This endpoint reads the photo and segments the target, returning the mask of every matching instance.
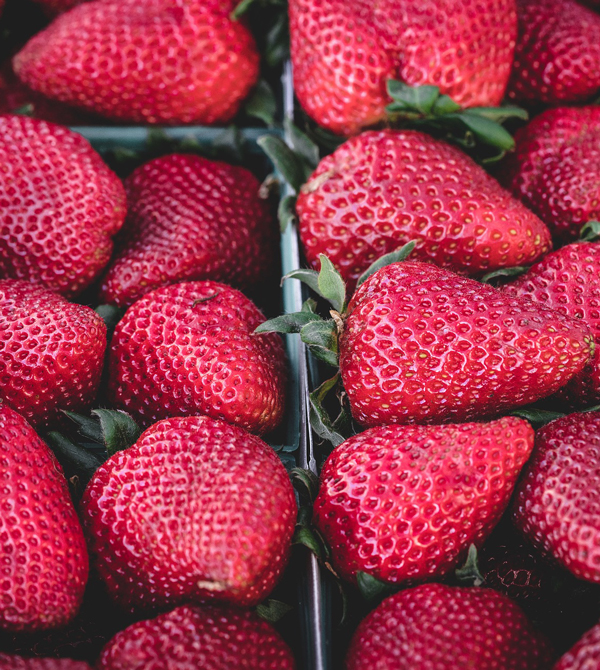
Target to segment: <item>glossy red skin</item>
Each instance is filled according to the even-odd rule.
[[[440,426],[383,426],[370,429],[350,438],[335,449],[326,461],[321,474],[321,484],[314,508],[314,522],[331,549],[333,566],[342,578],[356,582],[356,571],[365,572],[384,582],[392,583],[439,578],[458,565],[472,543],[481,546],[506,509],[517,478],[533,447],[534,431],[526,421],[511,416],[488,423],[470,423]]]
[[[293,670],[296,666],[290,649],[271,625],[252,612],[236,610],[230,608],[182,606],[166,614],[160,615],[154,619],[136,623],[116,635],[104,648],[97,665],[97,670],[134,670],[142,667],[146,670],[192,670],[199,668],[211,670]]]
[[[547,670],[551,661],[551,656],[546,642],[534,629],[518,606],[505,596],[490,589],[473,587],[465,588],[454,588],[439,584],[429,584],[402,591],[386,599],[362,621],[353,637],[346,659],[345,670],[455,670],[459,668],[476,668],[480,670]]]
[[[591,330],[596,345],[592,361],[564,387],[558,391],[559,397],[571,406],[586,407],[600,402],[600,243],[573,243],[547,255],[527,272],[502,288],[507,295],[515,297],[528,297],[538,303],[543,304],[565,315],[582,320]]]
[[[63,417],[62,410],[85,411],[93,402],[100,382],[107,342],[106,327],[101,317],[88,307],[71,303],[64,298],[40,286],[22,280],[0,280],[0,398],[25,417],[32,425],[42,428],[59,422]]]
[[[262,434],[276,428],[283,418],[285,399],[285,356],[281,337],[276,334],[254,334],[255,328],[265,320],[261,311],[239,291],[217,282],[206,281],[176,284],[158,289],[144,296],[131,307],[117,326],[111,343],[108,394],[113,406],[128,411],[143,424],[148,425],[160,419],[176,416],[203,414],[222,419],[255,433]]]
[[[358,277],[378,258],[412,240],[418,244],[410,258],[426,260],[464,274],[479,275],[497,268],[531,263],[551,249],[550,233],[542,222],[504,189],[478,165],[457,148],[418,131],[367,131],[347,141],[332,154],[323,159],[299,195],[297,205],[301,240],[308,262],[317,269],[320,253],[326,254],[338,269],[352,291]]]
[[[297,513],[293,489],[286,471],[273,449],[259,438],[225,422],[203,417],[184,417],[158,422],[144,432],[134,446],[113,456],[98,469],[85,491],[81,505],[82,519],[96,567],[111,597],[127,611],[154,610],[188,602],[218,601],[243,606],[255,605],[267,596],[281,575],[287,561]]]
[[[245,169],[191,155],[174,154],[155,159],[141,166],[125,180],[128,202],[128,215],[119,252],[111,264],[103,281],[100,302],[129,305],[146,293],[158,287],[182,281],[211,279],[240,287],[248,286],[264,278],[275,256],[273,221],[268,203],[258,195],[260,183],[252,173]]]
[[[100,2],[85,3],[60,16],[47,28],[32,38],[13,60],[15,72],[31,88],[51,98],[84,108],[111,119],[140,123],[184,124],[188,123],[207,124],[222,123],[231,119],[258,79],[259,57],[253,37],[243,23],[233,20],[221,3],[198,0],[106,0]]]
[[[13,655],[0,654],[0,670],[92,670],[92,668],[87,662],[68,659],[42,658],[26,658]]]
[[[565,654],[561,657],[553,667],[553,670],[593,670],[593,668],[600,667],[600,623],[586,632],[578,642]]]
[[[600,73],[597,64],[600,59],[600,17],[591,10],[574,0],[517,0],[518,35],[511,78],[507,90],[507,97],[521,103],[543,103],[554,104],[582,102],[591,97],[600,87]]]
[[[582,320],[572,319],[525,298],[515,299],[492,287],[426,263],[406,261],[384,267],[362,284],[351,300],[340,341],[340,371],[354,419],[363,426],[386,425],[392,423],[432,423],[459,422],[501,414],[552,394],[583,369],[591,358],[594,337]]]
[[[88,574],[88,559],[84,537],[61,467],[53,454],[22,416],[0,403],[0,477],[3,482],[0,492],[0,541],[4,558],[2,564],[2,601],[0,605],[0,629],[18,632],[33,632],[65,626],[74,618],[82,601]]]
[[[597,105],[577,108],[563,107],[545,111],[516,133],[516,149],[503,168],[505,182],[513,192],[517,196],[549,226],[554,239],[562,244],[577,239],[581,228],[587,221],[600,218],[600,109]]]
[[[518,529],[539,549],[552,556],[564,567],[576,576],[587,581],[600,582],[600,511],[597,492],[600,485],[600,412],[585,412],[572,414],[553,421],[537,431],[535,449],[517,490],[513,512],[513,520]]]
[[[487,0],[477,5],[469,1],[452,0],[446,3],[412,0],[380,0],[375,3],[364,0],[291,0],[289,4],[291,46],[295,92],[305,111],[320,125],[338,134],[350,135],[385,118],[385,106],[390,100],[386,91],[386,81],[391,78],[404,81],[411,85],[434,84],[464,107],[498,105],[502,99],[510,72],[516,36],[516,12],[514,0]]]
[[[109,261],[113,246],[112,238],[122,225],[125,215],[125,194],[122,184],[83,137],[61,126],[25,116],[0,115],[0,163],[4,166],[0,178],[0,206],[3,214],[0,223],[0,276],[37,282],[68,297],[75,296],[92,283]]]

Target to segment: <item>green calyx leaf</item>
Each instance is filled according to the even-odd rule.
[[[277,103],[275,95],[271,87],[265,79],[260,79],[249,98],[245,101],[244,110],[247,115],[261,120],[267,126],[272,128],[275,124],[275,118],[277,111]]]
[[[417,242],[411,241],[400,248],[393,252],[386,254],[375,261],[359,278],[357,282],[357,288],[365,282],[370,276],[374,274],[380,269],[388,265],[406,260],[414,249]]]
[[[312,504],[316,498],[319,488],[319,479],[317,475],[310,470],[302,468],[294,468],[290,473],[294,484],[301,485],[302,489],[306,492],[308,499]]]
[[[580,229],[580,241],[592,242],[600,240],[600,222],[593,220],[588,222]]]
[[[296,206],[297,196],[293,195],[286,195],[279,202],[277,214],[281,232],[285,232],[288,226],[292,224],[296,219]]]
[[[241,0],[232,12],[230,17],[234,20],[238,20],[245,14],[246,14],[250,7],[256,0]]]
[[[501,152],[505,152],[513,150],[515,145],[512,135],[498,123],[484,116],[480,116],[473,110],[464,110],[445,117],[452,117],[465,126],[466,130],[474,136],[476,142],[497,149]]]
[[[565,413],[558,412],[533,408],[523,408],[511,411],[510,414],[526,420],[536,429],[554,420],[565,416]]]
[[[102,318],[107,328],[107,337],[109,341],[118,323],[125,313],[126,309],[117,307],[116,305],[104,304],[95,308],[95,312]]]
[[[268,599],[257,605],[256,610],[257,615],[268,622],[274,624],[281,620],[286,614],[293,610],[293,607],[284,602],[273,599]]]
[[[324,320],[319,318],[310,320],[306,325],[301,328],[300,335],[302,340],[310,349],[314,356],[326,363],[334,367],[338,367],[338,344],[337,327],[334,320]],[[310,315],[310,313],[304,312],[300,314]]]
[[[119,451],[129,448],[137,441],[142,431],[133,418],[126,412],[119,410],[95,409],[91,413],[98,418],[100,423],[103,441],[109,456],[111,456]]]
[[[390,112],[403,112],[425,116],[431,114],[434,105],[440,96],[439,87],[431,85],[411,86],[401,81],[389,79],[386,84],[388,94],[394,101],[386,108]]]
[[[51,431],[45,437],[46,441],[59,460],[64,465],[69,465],[77,474],[85,484],[90,480],[102,463],[101,459],[95,456],[83,447],[76,444],[60,433],[56,431]]]
[[[284,121],[284,127],[289,138],[293,150],[302,158],[305,163],[306,167],[313,171],[319,163],[320,157],[319,147],[307,134],[303,132],[292,122],[290,118],[286,117]]]
[[[299,158],[281,138],[271,135],[265,135],[258,138],[257,142],[270,159],[277,170],[293,189],[298,192],[305,181],[306,177],[303,164]]]
[[[367,573],[358,570],[356,574],[357,585],[362,596],[367,602],[372,603],[377,602],[394,593],[399,589],[395,585],[391,585],[378,579]]]
[[[300,333],[304,327],[312,322],[324,320],[319,315],[309,311],[302,311],[296,313],[286,314],[266,321],[261,324],[255,329],[254,333],[266,333],[270,332],[287,333]]]
[[[472,543],[469,547],[467,558],[465,563],[462,567],[455,569],[455,576],[461,585],[470,586],[480,586],[485,583],[485,579],[481,574],[478,565],[478,555],[476,546]]]
[[[302,545],[308,548],[319,560],[323,561],[325,557],[325,553],[322,545],[318,537],[310,527],[302,525],[300,526],[296,526],[292,541],[292,545]]]
[[[345,441],[346,437],[341,433],[336,425],[336,421],[332,421],[324,407],[323,404],[330,391],[338,386],[340,379],[340,374],[338,373],[323,383],[309,395],[309,417],[312,428],[317,435],[330,443],[335,447]]]
[[[344,281],[338,271],[324,253],[319,255],[321,267],[318,277],[318,282],[319,294],[327,300],[338,313],[342,314],[345,308],[346,289]]]
[[[480,281],[483,283],[488,283],[494,285],[504,282],[501,280],[513,279],[522,275],[528,271],[530,266],[515,266],[508,268],[501,268],[488,273],[483,276]]]

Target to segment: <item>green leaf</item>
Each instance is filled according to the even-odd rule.
[[[308,177],[312,171],[316,168],[320,160],[320,155],[318,145],[296,126],[291,119],[286,117],[284,124],[285,129],[294,151],[301,156],[309,170]]]
[[[268,30],[265,41],[264,57],[266,62],[269,67],[276,67],[290,58],[289,43],[289,29],[287,11],[281,11],[278,16],[272,27]]]
[[[345,437],[334,429],[332,422],[323,406],[323,401],[331,390],[338,384],[340,377],[339,372],[336,375],[322,383],[318,388],[309,395],[309,415],[311,426],[318,436],[336,446],[345,441]]]
[[[59,432],[53,431],[46,434],[46,441],[61,463],[68,463],[77,473],[86,484],[103,462],[94,456],[84,448],[75,444]]]
[[[482,144],[504,151],[509,151],[513,149],[515,145],[514,140],[510,133],[499,124],[484,117],[473,113],[468,110],[465,110],[459,113],[446,115],[446,118],[454,118],[459,120]]]
[[[236,126],[232,125],[223,130],[214,140],[212,148],[216,154],[225,156],[231,162],[238,163],[242,163],[244,159],[244,139],[240,130]]]
[[[321,560],[323,560],[324,554],[322,546],[314,532],[308,526],[297,526],[293,536],[292,543],[294,545],[302,545],[306,547]]]
[[[346,287],[343,279],[338,271],[325,254],[319,254],[321,268],[318,277],[319,294],[329,301],[333,308],[335,310],[341,314],[345,307]]]
[[[271,135],[264,135],[257,139],[257,144],[260,146],[270,159],[275,167],[293,189],[298,193],[305,180],[305,173],[303,164],[299,158],[287,145],[281,138]]]
[[[529,115],[526,110],[516,106],[505,106],[503,107],[472,107],[468,108],[468,112],[486,118],[499,124],[509,119],[517,119],[525,121],[529,120]]]
[[[416,245],[416,241],[410,241],[395,251],[384,255],[375,261],[359,278],[357,282],[357,288],[363,284],[370,276],[374,274],[380,269],[388,265],[406,260],[406,259],[414,249]]]
[[[129,448],[137,441],[142,431],[132,417],[124,411],[119,410],[95,409],[91,413],[99,418],[104,443],[106,447],[108,455],[111,456],[119,451]]]
[[[392,100],[408,111],[413,111],[422,115],[426,115],[430,114],[435,102],[439,97],[439,87],[431,85],[411,86],[401,81],[388,79],[386,83],[387,91]]]
[[[534,408],[523,408],[511,411],[510,414],[524,419],[528,421],[536,428],[538,428],[558,418],[565,416],[564,413],[538,409]]]
[[[107,339],[110,340],[118,323],[124,315],[126,310],[125,308],[120,308],[115,305],[105,304],[96,307],[95,311],[103,320],[107,328]]]
[[[450,96],[446,95],[440,95],[438,99],[435,102],[430,113],[434,116],[442,116],[451,113],[457,112],[461,110],[461,106],[453,100]]]
[[[12,114],[18,115],[29,116],[29,117],[33,116],[35,109],[33,103],[27,103],[20,106],[11,111]]]
[[[268,599],[256,606],[256,612],[259,617],[270,623],[274,624],[281,620],[288,613],[293,610],[293,607],[281,601],[273,599]]]
[[[476,546],[472,543],[469,547],[467,559],[463,566],[455,570],[455,575],[460,584],[467,586],[480,586],[484,584],[485,580],[479,569],[478,562],[478,555]]]
[[[235,8],[231,14],[231,18],[234,20],[238,20],[247,12],[250,7],[256,0],[242,0]]]
[[[313,354],[321,360],[335,367],[338,367],[338,348],[337,327],[333,320],[314,319],[301,328],[300,334],[302,341],[308,346]]]
[[[600,222],[594,220],[590,220],[580,229],[580,240],[590,242],[597,241],[600,237]]]
[[[247,115],[258,119],[264,122],[267,126],[271,127],[275,125],[275,116],[277,112],[277,103],[275,95],[271,87],[265,79],[260,79],[249,98],[245,101],[244,110]]]
[[[303,304],[301,310],[303,312],[315,313],[316,311],[317,303],[314,299],[310,298],[308,298]]]
[[[254,331],[256,333],[266,333],[270,332],[287,333],[299,333],[308,324],[315,321],[323,321],[322,317],[314,313],[304,311],[290,314],[285,314],[266,321],[259,325]]]
[[[366,601],[371,603],[377,601],[398,590],[396,586],[381,581],[369,574],[361,571],[357,571],[356,576],[358,588],[362,596]]]
[[[484,275],[480,281],[483,283],[493,283],[497,279],[502,279],[515,278],[522,275],[528,271],[530,266],[515,266],[508,268],[500,268]]]
[[[99,444],[104,444],[102,430],[98,421],[92,418],[73,412],[67,410],[63,410],[63,413],[72,421],[76,424],[79,434],[83,437]]]
[[[322,297],[323,297],[320,292],[318,279],[319,275],[318,271],[307,269],[300,269],[292,271],[283,277],[282,281],[292,278],[297,279],[305,284],[316,293]]]
[[[306,492],[311,503],[314,502],[319,490],[319,479],[317,475],[310,470],[302,468],[294,468],[291,473],[292,478],[292,482],[301,484]]]
[[[281,232],[285,232],[288,226],[296,220],[296,208],[297,196],[293,195],[286,195],[280,200],[277,214]]]

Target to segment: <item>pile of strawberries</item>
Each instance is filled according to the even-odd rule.
[[[266,617],[274,605],[264,602],[280,586],[295,544],[308,545],[344,594],[347,612],[334,635],[335,662],[349,670],[451,670],[582,670],[600,665],[600,222],[600,24],[599,3],[570,0],[377,0],[72,0],[31,0],[32,26],[13,26],[17,0],[0,3],[8,37],[0,80],[0,669],[293,669],[299,656]],[[297,117],[258,141],[276,168],[275,177],[203,155],[192,141],[118,174],[71,124],[220,125],[257,118],[272,124],[281,106],[263,75],[283,58],[288,27]],[[293,472],[307,487],[296,494],[289,474],[273,446],[291,413],[284,342],[277,333],[297,333],[315,360],[309,405],[319,471]],[[272,287],[279,280],[278,238],[270,195],[280,181],[279,219],[295,224],[305,263],[285,277],[303,281],[311,291],[300,311],[267,319],[252,298],[273,315]]]

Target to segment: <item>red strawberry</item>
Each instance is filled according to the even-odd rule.
[[[114,637],[104,649],[97,665],[98,670],[133,670],[140,667],[146,670],[188,669],[217,670],[292,670],[296,667],[291,651],[272,626],[251,612],[239,611],[230,608],[182,606],[166,614],[134,624]]]
[[[581,319],[590,329],[593,334],[596,345],[592,361],[564,387],[558,393],[561,399],[568,402],[570,406],[588,406],[600,401],[600,243],[575,243],[566,246],[546,256],[522,276],[501,289],[511,297],[528,297],[538,303],[543,304],[565,315]]]
[[[591,581],[600,582],[600,513],[597,503],[597,492],[600,485],[600,412],[572,414],[555,420],[537,431],[535,449],[518,488],[514,508],[514,520],[516,525],[535,546],[549,554],[576,576]]]
[[[488,423],[471,423],[441,426],[384,426],[370,429],[345,441],[332,452],[322,469],[320,490],[314,506],[315,524],[331,548],[334,568],[344,579],[355,580],[357,571],[368,573],[379,580],[391,583],[440,577],[456,566],[471,544],[481,545],[499,520],[507,505],[518,475],[533,447],[533,431],[526,421],[512,416]]]
[[[516,14],[514,0],[486,0],[478,4],[456,0],[425,5],[417,0],[383,0],[376,3],[360,0],[349,2],[342,0],[291,0],[289,4],[291,53],[294,70],[294,87],[301,105],[317,123],[339,134],[353,134],[385,117],[385,106],[389,101],[386,91],[386,79],[399,79],[411,85],[433,84],[462,106],[498,105],[502,99],[510,72],[516,35]]]
[[[26,658],[12,655],[0,654],[0,670],[92,670],[90,665],[87,662],[68,659],[40,658]]]
[[[85,3],[60,16],[45,30],[37,34],[14,59],[15,72],[27,85],[49,97],[81,107],[110,118],[139,123],[222,123],[232,118],[258,78],[259,57],[252,35],[243,24],[232,19],[225,3],[200,0],[105,0]]]
[[[430,584],[407,590],[386,599],[361,623],[352,640],[345,666],[347,670],[409,670],[475,668],[479,670],[547,670],[551,658],[546,641],[535,631],[519,607],[506,597],[492,590],[477,588],[453,588],[438,584]]]
[[[81,603],[88,574],[88,559],[82,530],[71,500],[66,480],[54,455],[29,425],[24,418],[5,405],[0,403],[0,477],[3,483],[0,489],[0,541],[2,549],[2,600],[0,604],[0,629],[29,632],[64,626],[74,617]]]
[[[393,423],[437,423],[497,415],[507,410],[531,403],[554,392],[565,384],[588,363],[593,349],[593,337],[585,324],[524,298],[513,298],[496,289],[429,264],[405,261],[382,268],[363,283],[351,300],[340,341],[340,370],[354,418],[362,425],[369,426]]]
[[[274,233],[269,206],[258,194],[260,183],[247,169],[190,155],[170,155],[153,160],[137,169],[125,182],[128,199],[128,216],[125,242],[109,269],[103,283],[101,301],[127,306],[149,291],[164,285],[186,280],[213,279],[242,287],[256,282],[264,276],[274,256]]]
[[[600,59],[600,17],[592,11],[574,0],[517,0],[518,34],[511,77],[507,91],[508,97],[521,102],[559,104],[563,102],[576,102],[586,100],[600,88],[600,72],[596,64]]]
[[[495,180],[458,149],[420,132],[388,130],[364,133],[346,142],[331,155],[323,159],[301,192],[297,204],[301,239],[308,262],[316,268],[321,252],[329,257],[352,289],[358,277],[377,258],[413,240],[418,244],[413,256],[466,274],[477,275],[498,268],[530,263],[548,251],[551,245],[549,231],[541,221],[499,186]]]
[[[505,166],[505,179],[512,191],[550,227],[553,237],[561,243],[576,239],[583,224],[590,220],[600,218],[600,107],[589,106],[581,108],[559,108],[543,112],[516,134],[516,151]]]
[[[256,335],[252,332],[265,319],[257,307],[239,291],[219,283],[207,281],[176,284],[149,293],[132,306],[117,326],[112,342],[109,366],[109,396],[114,405],[132,414],[146,425],[171,416],[203,414],[223,419],[261,435],[275,428],[284,417],[285,367],[282,341],[278,335]]]
[[[2,217],[0,225],[0,272],[1,276],[40,282],[51,289],[67,296],[74,296],[90,285],[109,261],[112,250],[112,237],[122,225],[125,215],[125,193],[122,185],[84,138],[64,127],[23,116],[0,116],[0,198]]]
[[[565,654],[561,657],[557,663],[553,666],[553,670],[593,670],[600,667],[600,623],[586,632],[580,640]]]
[[[256,604],[271,591],[285,567],[296,517],[296,505],[292,486],[284,467],[270,445],[238,428],[207,417],[187,417],[160,421],[144,432],[134,446],[118,453],[101,466],[86,489],[82,502],[83,521],[98,570],[114,600],[128,610],[162,608],[188,601],[218,600],[245,606]]]
[[[106,327],[102,319],[90,308],[68,302],[65,298],[43,288],[21,280],[0,280],[0,398],[23,415],[35,426],[44,426],[57,422],[62,416],[60,410],[80,411],[86,409],[94,400],[100,381],[106,346]]]

